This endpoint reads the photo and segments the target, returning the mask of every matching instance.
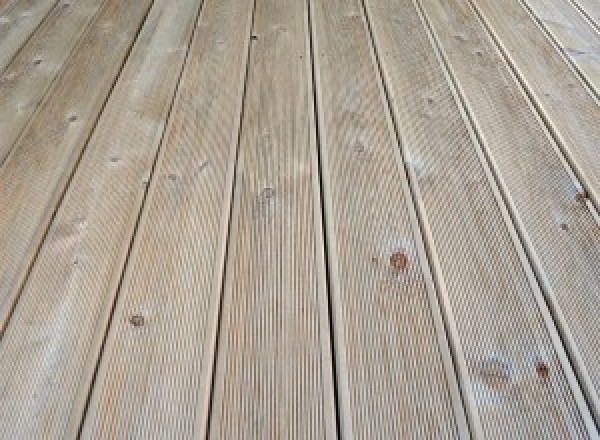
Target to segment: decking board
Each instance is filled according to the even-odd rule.
[[[82,36],[88,32],[93,19],[105,2],[96,0],[80,0],[67,7],[58,7],[53,9],[34,34],[21,49],[15,58],[0,75],[0,128],[0,168],[18,137],[32,116],[48,90]]]
[[[320,206],[319,181],[310,56],[307,2],[292,0],[256,0],[243,116],[237,165],[218,346],[209,438],[336,438],[336,423],[325,265]]]
[[[420,236],[406,176],[370,42],[370,37],[360,1],[311,0],[311,10],[323,192],[326,219],[337,370],[338,398],[343,438],[408,438],[414,436],[425,438],[468,438],[469,432],[435,292]]]
[[[84,39],[51,89],[51,95],[39,108],[13,148],[0,170],[0,264],[0,334],[5,326],[53,215],[92,131],[124,61],[151,4],[151,0],[144,0],[124,3],[117,0],[111,0],[98,18],[92,31]]]
[[[564,55],[575,68],[596,97],[600,97],[600,34],[586,19],[569,0],[521,0],[521,2],[530,12],[539,25],[559,48]]]
[[[577,76],[517,0],[511,0],[501,5],[497,2],[485,0],[477,3],[471,2],[475,10],[479,12],[526,90],[530,95],[557,141],[560,148],[585,189],[584,198],[589,198],[596,208],[600,209],[600,157],[597,146],[600,138],[600,103],[579,81]]]
[[[482,165],[476,143],[465,122],[415,5],[409,1],[366,0],[403,152],[431,256],[436,270],[435,274],[458,363],[474,437],[505,438],[535,437],[554,438],[585,435],[584,417],[579,412],[571,387],[578,391],[576,383],[568,383],[567,374],[572,373],[564,352],[552,339],[553,323],[544,315],[545,305],[536,282],[530,275],[513,243],[511,228],[499,205],[500,200],[489,179],[490,174]],[[542,362],[553,374],[542,379],[536,368]],[[411,39],[398,43],[406,29],[410,29]]]
[[[0,438],[513,438],[600,438],[600,349],[600,265],[598,53],[600,2],[593,0],[0,0]]]
[[[144,195],[149,174],[160,142],[201,0],[156,0],[94,133],[49,231],[0,345],[0,434],[1,438],[72,438],[78,433],[118,284]],[[33,411],[38,417],[26,417],[27,411]]]
[[[233,0],[204,0],[167,129],[150,185],[109,330],[83,429],[83,438],[125,437],[144,438],[152,437],[203,438],[206,434],[215,346],[232,188],[252,13],[252,3]]]
[[[570,0],[578,9],[588,20],[592,26],[594,26],[600,33],[600,3],[596,0]]]
[[[597,418],[598,351],[594,348],[593,337],[599,332],[596,316],[600,306],[598,287],[600,283],[600,237],[596,221],[589,209],[576,195],[580,190],[564,165],[557,148],[531,103],[466,0],[455,0],[445,3],[434,1],[422,3],[445,60],[450,69],[469,116],[480,139],[484,153],[496,178],[535,273],[544,293],[583,387],[593,414]],[[592,422],[584,418],[591,432],[595,431]]]
[[[15,2],[6,6],[6,8],[0,11],[0,73],[2,73],[6,67],[24,44],[27,41],[47,15],[58,2],[58,0],[16,0]]]

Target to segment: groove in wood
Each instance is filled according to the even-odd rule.
[[[219,337],[209,438],[336,438],[334,395],[321,219],[313,93],[311,75],[307,2],[292,0],[256,0],[248,74],[231,222],[221,324]]]
[[[57,207],[115,81],[144,20],[152,1],[144,0],[126,3],[118,0],[109,0],[91,31],[87,34],[50,90],[51,96],[41,105],[13,148],[0,171],[0,268],[0,333],[3,331],[33,261]]]
[[[407,438],[413,436],[428,438],[468,437],[468,429],[432,280],[428,270],[406,176],[370,42],[361,1],[312,0],[311,10],[324,202],[326,218],[338,385],[338,402],[341,423],[340,430],[344,438]]]
[[[161,150],[150,185],[109,330],[83,429],[83,437],[188,438],[205,436],[208,413],[232,184],[252,15],[252,2],[232,0],[204,0]]]
[[[588,336],[600,331],[594,310],[600,309],[600,300],[597,287],[600,283],[600,266],[594,262],[600,261],[600,237],[598,225],[588,209],[576,196],[578,190],[558,154],[556,146],[526,95],[466,0],[454,0],[450,2],[435,0],[422,5],[444,60],[450,70],[470,120],[477,132],[486,159],[498,184],[538,281],[541,286],[579,378],[593,414],[597,416],[596,392],[594,382],[600,373],[595,360],[599,354]],[[588,412],[588,406],[579,392],[578,382],[565,366],[565,378],[569,383],[588,432],[593,436],[598,432]],[[555,347],[560,348],[560,338],[550,330]]]
[[[29,40],[6,69],[0,76],[0,144],[0,168],[20,134],[32,116],[50,87],[79,41],[89,30],[95,16],[105,2],[97,0],[80,0],[67,7],[57,7],[52,10],[36,32]]]
[[[0,73],[2,73],[6,67],[24,44],[35,31],[40,24],[55,5],[58,0],[17,0],[11,4],[6,6],[5,10],[0,10]]]

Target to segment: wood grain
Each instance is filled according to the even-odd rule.
[[[445,74],[414,4],[398,1],[366,0],[396,123],[429,249],[456,354],[461,371],[463,394],[469,406],[473,437],[537,437],[543,432],[549,437],[585,435],[584,427],[564,371],[570,368],[562,346],[556,349],[547,326],[553,327],[546,310],[541,292],[515,246],[512,227],[501,207],[502,201],[489,179],[490,173],[482,164],[476,143],[463,118]],[[542,382],[536,367],[541,363],[554,373]],[[540,400],[549,404],[536,405]]]
[[[314,0],[311,4],[319,132],[332,300],[333,310],[339,409],[342,435],[347,438],[468,438],[469,434],[432,279],[429,271],[407,180],[370,41],[370,37],[360,1]]]
[[[49,92],[51,96],[39,108],[13,148],[0,171],[0,265],[3,269],[0,275],[0,333],[4,329],[20,290],[54,213],[117,76],[149,8],[152,0],[144,0],[126,3],[115,0],[111,0],[98,18],[92,30],[84,39]]]
[[[143,210],[107,338],[83,430],[83,438],[201,438],[205,436],[208,415],[231,196],[252,15],[252,3],[233,0],[205,0],[203,6]]]
[[[236,176],[220,332],[210,426],[209,438],[336,438],[334,394],[321,218],[314,107],[311,73],[307,2],[292,0],[257,0],[248,70],[247,86]]]
[[[0,438],[73,438],[78,432],[114,299],[145,192],[147,179],[160,143],[201,0],[156,0],[88,145],[38,256],[8,327],[0,343],[0,390]],[[36,417],[22,417],[28,413],[35,413]]]
[[[0,167],[6,158],[18,137],[42,100],[46,92],[60,72],[63,66],[81,38],[89,29],[90,23],[105,1],[95,0],[80,0],[68,6],[54,8],[36,32],[23,47],[0,77],[0,134]]]
[[[18,0],[13,3],[6,6],[6,8],[0,11],[0,73],[2,73],[6,67],[28,39],[35,31],[42,21],[59,0]]]
[[[574,6],[569,0],[521,0],[521,4],[528,10],[540,26],[582,77],[585,83],[591,88],[597,99],[600,95],[600,35],[596,30]]]
[[[597,367],[599,353],[591,339],[600,329],[595,310],[599,310],[600,300],[597,287],[600,283],[600,266],[594,262],[600,261],[600,236],[597,223],[588,208],[576,195],[580,190],[560,159],[556,145],[519,84],[467,1],[459,0],[448,2],[433,0],[422,4],[444,58],[452,74],[470,119],[478,133],[484,154],[497,181],[519,235],[557,324],[593,413],[597,416],[596,383],[600,373]],[[571,406],[571,415],[585,424],[590,435],[595,436],[597,431],[577,390],[577,383],[565,367],[565,375],[581,413],[578,417]],[[558,337],[550,332],[555,346],[560,347]]]
[[[0,0],[0,14],[4,14],[17,0]]]
[[[515,0],[508,1],[500,5],[492,0],[483,0],[473,4],[475,9],[479,11],[526,90],[531,96],[549,128],[558,140],[558,144],[586,191],[584,198],[589,198],[596,208],[600,208],[600,157],[597,145],[600,138],[600,102],[582,86],[576,75],[527,13]]]
[[[600,33],[600,3],[596,0],[570,0],[578,9],[588,20],[592,26],[594,26]]]

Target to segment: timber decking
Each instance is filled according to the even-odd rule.
[[[0,439],[125,438],[599,438],[600,413],[600,102],[600,5],[592,0],[35,0],[0,0]]]
[[[0,165],[4,162],[14,144],[48,89],[82,36],[88,31],[90,22],[105,2],[96,0],[86,0],[75,3],[69,7],[55,8],[48,16],[37,31],[20,50],[18,54],[0,75],[0,128],[2,135],[0,139]]]

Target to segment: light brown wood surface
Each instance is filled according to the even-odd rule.
[[[2,135],[0,139],[0,167],[4,162],[16,140],[42,100],[45,94],[67,61],[70,54],[77,48],[77,44],[93,24],[93,18],[103,5],[104,1],[92,0],[81,0],[67,7],[58,7],[53,9],[38,29],[21,49],[14,59],[0,75],[0,131]]]
[[[57,4],[58,0],[16,0],[0,10],[0,73],[2,73],[6,67],[50,11]]]
[[[475,438],[536,437],[540,435],[557,438],[585,434],[584,420],[578,414],[577,400],[572,395],[580,391],[575,381],[568,387],[568,376],[573,374],[563,349],[552,349],[556,331],[545,306],[542,295],[530,271],[523,270],[523,260],[513,241],[513,231],[488,168],[482,164],[477,142],[465,121],[440,61],[414,4],[402,1],[367,0],[367,9],[372,19],[374,34],[408,171],[426,238],[446,316],[461,375],[463,390]],[[541,380],[537,367],[542,362],[553,374],[547,380]],[[412,37],[400,43],[402,29],[410,28]],[[539,399],[556,404],[535,407]]]
[[[131,438],[376,438],[600,438],[600,349],[600,268],[598,51],[600,4],[591,0],[0,0],[0,439]]]
[[[311,9],[323,193],[326,218],[337,369],[341,432],[344,438],[405,438],[413,436],[425,438],[468,438],[468,430],[434,287],[418,228],[407,179],[372,48],[367,24],[360,1],[312,0]]]
[[[90,135],[124,61],[151,4],[150,0],[128,3],[112,0],[98,18],[93,29],[81,43],[50,91],[51,95],[37,110],[33,120],[25,129],[0,170],[0,267],[0,332],[4,329],[23,284],[60,199]]]
[[[600,208],[600,156],[598,152],[597,143],[600,136],[600,108],[599,101],[582,86],[576,75],[532,19],[516,0],[507,1],[502,4],[489,0],[483,0],[473,4],[481,14],[493,37],[497,40],[526,90],[532,97],[548,127],[555,137],[562,152],[579,179],[586,192],[582,195],[584,199],[590,198],[596,209]]]
[[[159,146],[201,1],[197,0],[156,0],[79,165],[45,240],[13,316],[0,344],[0,387],[5,391],[0,398],[0,437],[33,438],[70,438],[78,432],[121,275],[156,153]],[[34,411],[39,417],[22,418],[25,411]]]
[[[594,26],[600,33],[600,3],[596,0],[570,0],[575,7],[577,7],[581,14],[585,16],[592,26]]]
[[[572,358],[594,414],[597,420],[597,378],[600,371],[595,360],[598,354],[590,337],[598,331],[598,322],[593,316],[599,305],[598,286],[600,282],[599,266],[595,262],[600,260],[600,238],[596,221],[589,209],[577,196],[578,187],[561,159],[559,150],[516,79],[468,2],[464,0],[455,0],[451,2],[431,1],[422,3],[444,57],[451,71],[470,118],[482,144],[483,151],[497,180],[530,261],[552,311],[561,335],[567,342],[566,348]],[[592,421],[583,418],[592,433]],[[567,377],[572,384],[574,379]]]
[[[218,344],[209,438],[337,438],[327,292],[322,227],[309,39],[308,4],[294,0],[256,0],[239,148],[223,294],[222,316]]]
[[[569,0],[521,0],[521,4],[527,9],[547,35],[560,50],[590,88],[597,99],[600,95],[600,34],[573,5]]]
[[[128,437],[147,438],[151,437],[202,438],[206,435],[216,343],[234,167],[237,147],[253,7],[252,3],[233,0],[204,0],[198,23],[148,193],[108,334],[83,431],[83,438]]]

